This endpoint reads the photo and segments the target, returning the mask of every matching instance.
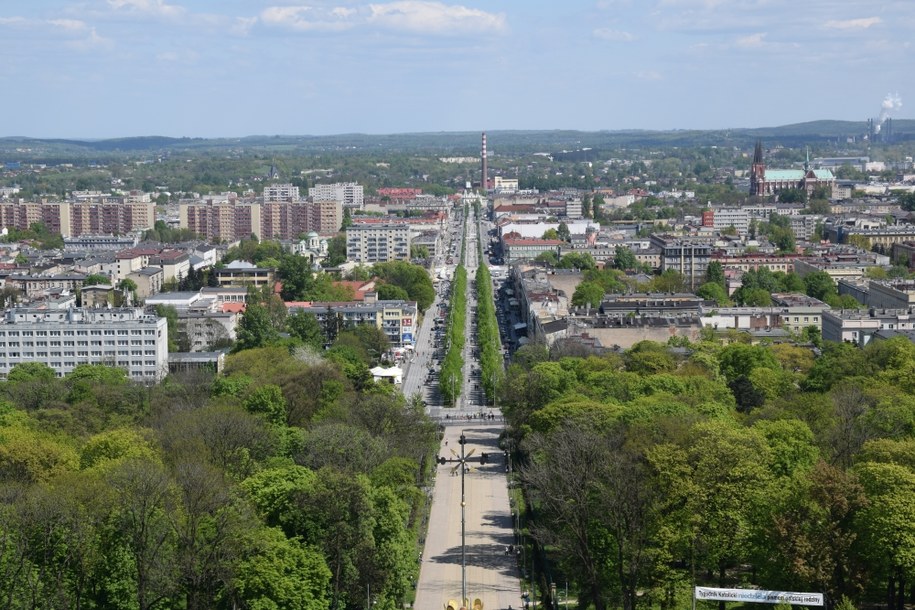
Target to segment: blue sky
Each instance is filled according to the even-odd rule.
[[[915,0],[442,0],[32,0],[0,3],[0,82],[4,83],[0,135],[91,138],[148,135],[206,137],[281,134],[385,133],[517,129],[641,129],[759,127],[822,119],[863,120],[880,114],[884,100],[892,117],[915,117]]]

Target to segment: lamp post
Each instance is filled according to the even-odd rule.
[[[452,451],[455,456],[454,458],[439,457],[438,463],[442,465],[449,463],[454,463],[456,468],[460,468],[461,482],[461,578],[462,582],[461,589],[461,603],[464,604],[467,599],[466,566],[466,511],[465,488],[465,474],[468,463],[479,463],[482,465],[487,463],[488,455],[484,452],[477,458],[471,458],[475,450],[471,450],[468,454],[465,450],[466,442],[466,438],[464,430],[462,430],[459,440],[461,447],[460,457]]]

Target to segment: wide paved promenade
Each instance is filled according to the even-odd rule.
[[[467,597],[471,600],[481,598],[485,610],[517,609],[521,607],[521,591],[516,559],[505,552],[507,546],[513,543],[512,520],[506,481],[506,464],[498,443],[501,424],[469,423],[465,426],[447,425],[439,454],[453,459],[452,450],[460,456],[458,439],[463,429],[467,441],[465,452],[475,448],[474,458],[485,452],[491,456],[490,463],[482,466],[478,463],[471,465],[471,471],[465,474],[466,524],[466,569]],[[451,474],[454,464],[439,465],[433,493],[433,500],[414,607],[420,610],[441,610],[450,599],[459,601],[461,596],[461,478],[459,473]]]

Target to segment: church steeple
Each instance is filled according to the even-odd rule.
[[[763,150],[761,140],[757,140],[755,147],[753,161],[750,173],[750,196],[760,196],[764,195],[765,185],[765,164],[763,158]]]
[[[804,165],[805,175],[809,170],[809,147],[810,146],[806,147],[806,156]]]

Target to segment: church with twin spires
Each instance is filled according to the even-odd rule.
[[[757,140],[750,174],[750,195],[764,197],[775,195],[781,191],[789,189],[804,189],[809,197],[817,188],[826,188],[831,195],[836,178],[829,169],[809,169],[809,153],[803,169],[767,169],[764,161],[761,141]]]

